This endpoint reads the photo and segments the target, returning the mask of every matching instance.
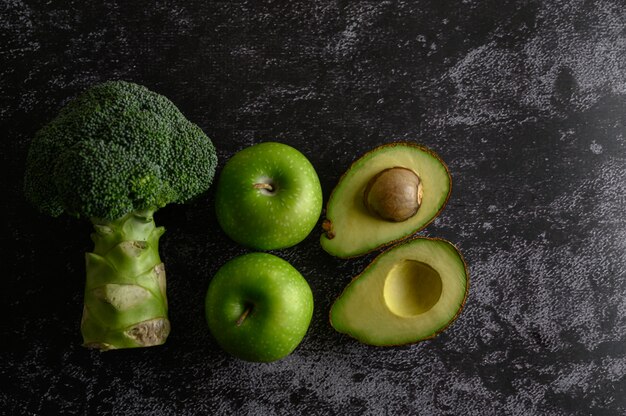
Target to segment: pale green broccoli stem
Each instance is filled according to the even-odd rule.
[[[112,349],[153,346],[163,344],[169,334],[170,326],[167,315],[166,283],[164,266],[160,259],[158,251],[158,240],[164,232],[164,227],[156,227],[153,218],[154,209],[134,212],[114,221],[92,220],[95,230],[91,237],[95,245],[93,253],[86,253],[86,281],[81,329],[84,341],[84,346],[104,351]]]

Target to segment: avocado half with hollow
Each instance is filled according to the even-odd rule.
[[[377,147],[356,160],[342,177],[330,196],[326,210],[326,218],[323,224],[324,232],[321,237],[321,245],[329,254],[343,258],[355,257],[406,238],[428,225],[443,210],[451,191],[451,178],[446,165],[434,152],[422,146],[411,143],[392,143]]]
[[[417,238],[393,247],[381,254],[359,275],[353,279],[333,305],[330,312],[331,325],[339,332],[347,334],[364,343],[377,346],[388,346],[409,344],[432,338],[447,328],[460,313],[465,303],[469,287],[469,279],[466,264],[460,252],[449,242],[441,239]]]

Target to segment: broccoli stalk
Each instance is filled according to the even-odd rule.
[[[133,212],[113,221],[91,219],[96,231],[91,235],[95,246],[93,252],[86,254],[86,269],[87,273],[83,314],[81,326],[85,346],[104,350],[114,348],[125,348],[163,344],[169,334],[170,326],[167,316],[166,286],[164,265],[160,260],[158,250],[158,240],[164,231],[163,227],[156,227],[152,216],[153,210]]]
[[[158,242],[165,229],[156,226],[153,217],[154,212],[169,203],[183,203],[205,191],[213,180],[217,159],[213,144],[200,128],[188,121],[169,100],[139,85],[120,81],[115,81],[94,86],[69,103],[54,120],[37,132],[28,155],[25,179],[25,194],[42,212],[54,216],[64,213],[90,219],[95,231],[92,235],[94,251],[86,254],[86,280],[81,330],[85,346],[102,350],[160,345],[165,342],[170,330],[167,312],[165,269],[158,252]]]

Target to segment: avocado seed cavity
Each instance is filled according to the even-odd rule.
[[[412,317],[426,312],[433,308],[440,298],[442,293],[443,287],[441,275],[434,269],[425,263],[413,260],[405,259],[397,263],[389,272],[385,280],[384,287],[384,299],[388,308],[393,314],[403,317]]]
[[[364,190],[363,199],[364,204],[370,213],[390,222],[402,222],[414,216],[417,212],[421,204],[422,196],[422,184],[418,175],[410,169],[402,167],[394,167],[383,170],[370,179]]]

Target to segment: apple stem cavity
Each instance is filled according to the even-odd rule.
[[[268,183],[257,183],[252,186],[256,189],[262,189],[272,192],[274,189],[272,185]]]
[[[253,189],[258,189],[261,194],[268,196],[273,196],[276,194],[277,188],[273,183],[267,182],[261,182],[253,184]]]
[[[252,311],[253,307],[250,305],[248,305],[244,311],[238,319],[237,318],[236,324],[238,327],[242,325],[244,321],[250,313]]]

